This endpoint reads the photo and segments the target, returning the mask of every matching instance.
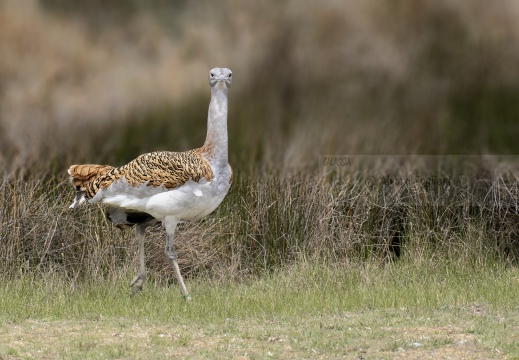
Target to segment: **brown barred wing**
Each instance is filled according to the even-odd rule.
[[[183,152],[156,152],[144,154],[125,165],[118,168],[113,168],[102,176],[97,178],[91,182],[87,192],[88,198],[92,198],[98,190],[106,188],[116,181],[124,178],[129,185],[135,186],[145,184],[155,187],[162,186],[168,189],[172,189],[182,185],[190,179],[197,182],[203,178],[209,181],[214,176],[209,164],[201,157],[199,149]]]

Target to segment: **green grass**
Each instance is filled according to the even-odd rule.
[[[212,322],[227,318],[270,317],[294,317],[306,315],[335,314],[345,311],[356,311],[366,309],[388,309],[411,308],[438,309],[451,306],[458,307],[481,303],[493,309],[515,309],[515,299],[519,298],[519,290],[516,285],[519,279],[519,269],[501,266],[476,268],[453,265],[430,265],[392,264],[382,267],[374,264],[362,265],[337,264],[329,267],[317,264],[300,264],[289,268],[278,270],[269,275],[237,283],[230,280],[199,278],[188,282],[190,292],[195,299],[192,303],[183,302],[177,283],[169,284],[146,282],[144,291],[133,297],[129,296],[130,273],[110,281],[89,282],[72,285],[57,275],[48,275],[41,278],[24,277],[4,283],[0,288],[0,308],[4,309],[1,315],[2,320],[13,321],[35,318],[51,320],[114,317],[127,317],[157,321],[177,319]]]
[[[71,284],[58,275],[46,275],[41,278],[23,277],[0,284],[0,358],[53,357],[57,354],[67,354],[66,358],[159,358],[166,355],[196,358],[242,356],[246,358],[261,358],[361,356],[368,358],[397,358],[403,351],[410,356],[475,356],[480,353],[487,357],[504,355],[519,356],[519,348],[516,344],[519,325],[518,303],[519,293],[519,269],[501,266],[469,267],[456,264],[390,264],[383,267],[373,264],[346,264],[330,266],[302,262],[295,266],[275,271],[269,275],[237,283],[232,280],[197,278],[186,283],[194,300],[190,302],[183,301],[178,286],[149,282],[141,293],[132,298],[127,286],[131,277],[129,272],[109,281]],[[54,337],[52,344],[48,343],[48,337]],[[43,353],[33,353],[39,348]]]

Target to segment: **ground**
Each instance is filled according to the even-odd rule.
[[[178,322],[137,321],[126,318],[113,319],[53,320],[48,321],[30,320],[3,323],[0,328],[0,359],[36,358],[40,359],[71,358],[121,359],[200,358],[274,359],[299,358],[334,359],[338,358],[355,359],[472,359],[505,358],[504,352],[493,346],[500,331],[495,329],[506,327],[505,319],[496,319],[496,314],[484,313],[475,307],[464,312],[456,310],[436,311],[419,315],[406,316],[406,310],[382,311],[378,310],[343,313],[339,315],[310,316],[298,319],[230,319],[206,323],[182,321]]]

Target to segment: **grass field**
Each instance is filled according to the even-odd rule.
[[[163,252],[164,234],[160,228],[150,229],[146,249],[149,280],[135,297],[130,296],[129,282],[137,268],[135,230],[123,232],[113,228],[103,215],[103,207],[91,206],[75,212],[67,208],[71,192],[66,180],[14,176],[6,177],[0,188],[3,281],[0,285],[0,357],[5,358],[160,358],[166,356],[201,358],[332,358],[494,358],[519,356],[517,343],[518,326],[517,214],[514,206],[517,196],[515,158],[460,157],[353,157],[344,166],[325,164],[309,169],[310,177],[296,171],[280,179],[273,176],[274,171],[238,176],[228,197],[214,215],[199,223],[183,224],[175,239],[192,302],[184,302]],[[433,174],[453,175],[447,183]],[[431,178],[416,176],[426,169]],[[460,187],[460,178],[469,181]]]
[[[518,269],[496,266],[461,268],[455,265],[434,263],[420,266],[408,264],[372,265],[344,265],[303,264],[239,284],[232,281],[198,279],[187,282],[195,299],[191,302],[183,302],[176,285],[151,283],[138,295],[131,297],[126,286],[132,276],[121,276],[111,281],[75,285],[66,284],[59,275],[40,278],[24,278],[0,285],[0,305],[2,309],[0,331],[0,358],[80,358],[121,359],[177,357],[202,358],[377,358],[514,358],[519,355],[518,339],[519,319],[517,302],[519,274]]]
[[[3,0],[0,7],[0,359],[258,358],[453,359],[519,358],[519,267],[519,70],[519,6],[514,1],[406,0],[385,5],[377,1],[310,1],[216,2],[94,0],[71,6],[68,0]],[[137,268],[136,230],[118,231],[107,221],[102,204],[69,210],[73,195],[65,170],[73,163],[123,164],[145,152],[160,150],[182,151],[202,145],[205,134],[208,102],[207,71],[216,65],[232,68],[234,78],[229,100],[229,159],[234,171],[234,184],[221,206],[201,222],[180,224],[174,240],[192,302],[184,303],[164,251],[164,229],[149,228],[145,245],[147,278],[143,291],[131,298],[128,286]]]

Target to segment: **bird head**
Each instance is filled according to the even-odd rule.
[[[227,68],[213,68],[209,73],[209,84],[211,88],[218,87],[222,89],[225,88],[230,88],[232,83],[232,71]]]

